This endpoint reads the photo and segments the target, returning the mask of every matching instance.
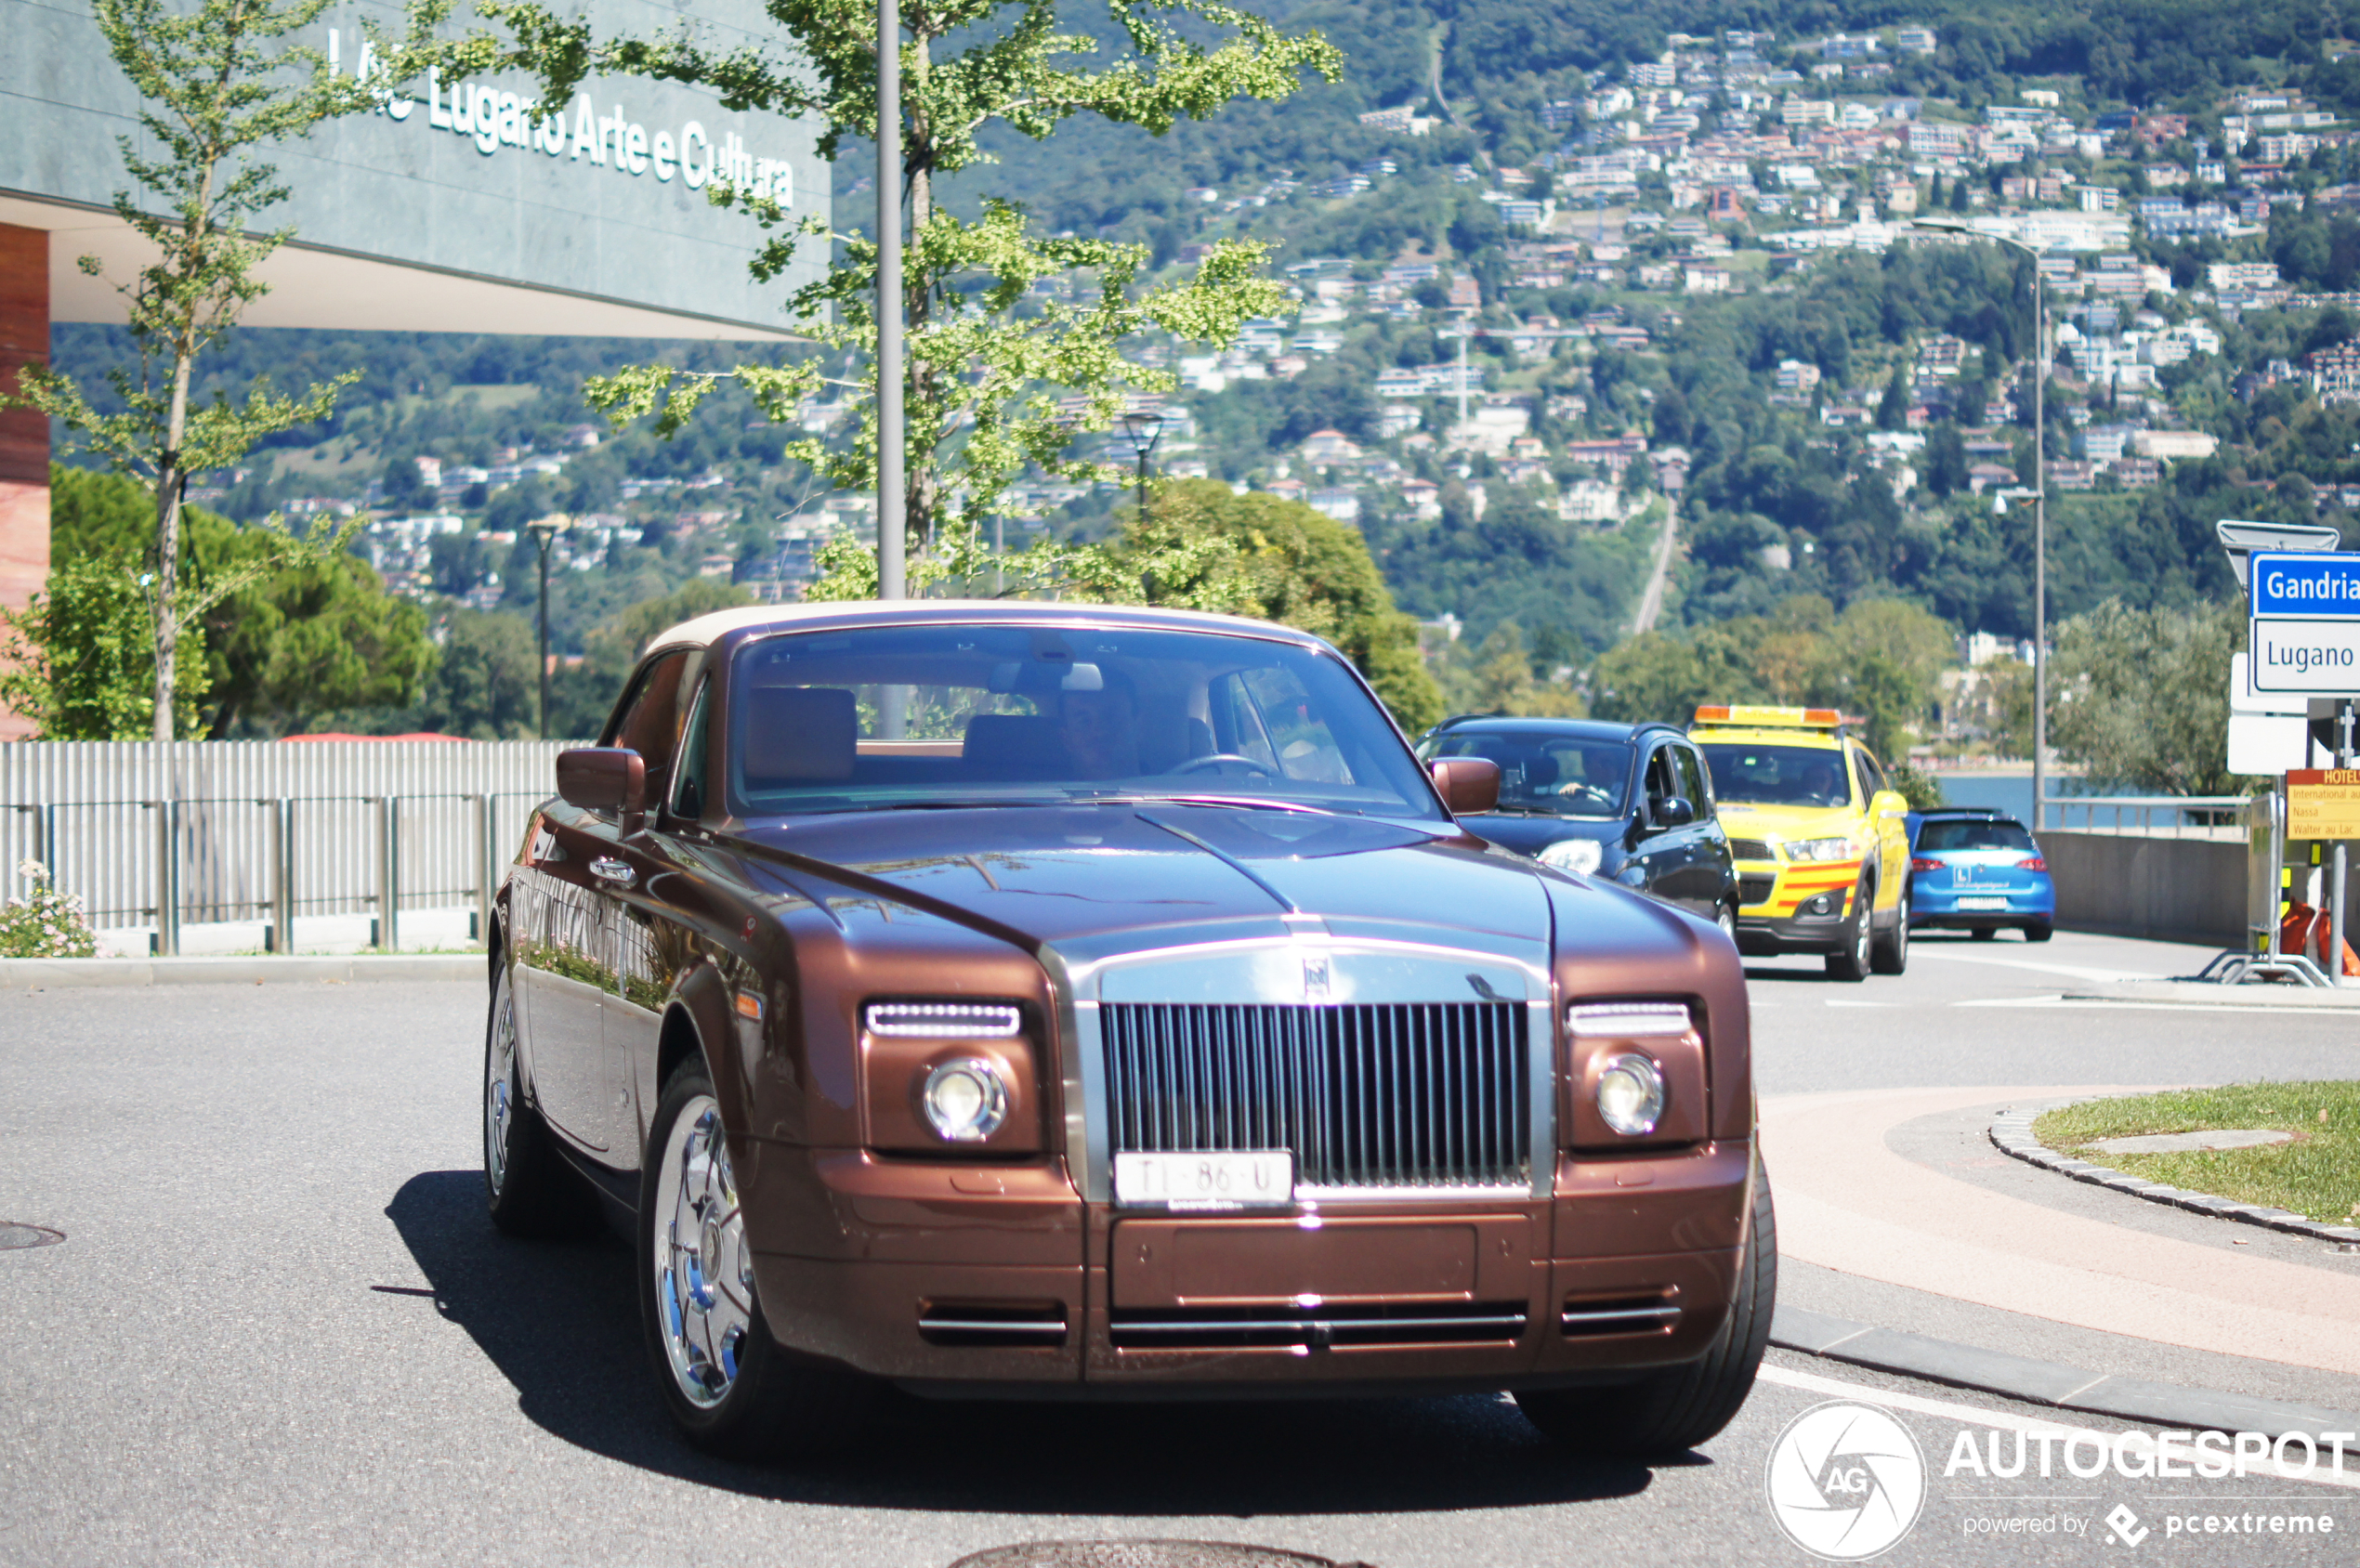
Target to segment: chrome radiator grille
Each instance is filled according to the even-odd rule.
[[[1251,1005],[1125,1003],[1100,1008],[1113,1152],[1293,1151],[1298,1188],[1527,1186],[1530,1181],[1527,1008],[1514,1003]]]

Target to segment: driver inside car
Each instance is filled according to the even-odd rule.
[[[1060,732],[1076,776],[1083,779],[1103,780],[1137,777],[1146,771],[1142,762],[1135,699],[1126,683],[1108,671],[1099,690],[1063,692],[1060,709]]]
[[[1804,791],[1814,804],[1830,806],[1844,804],[1846,799],[1837,770],[1831,764],[1815,763],[1804,770],[1802,780]]]

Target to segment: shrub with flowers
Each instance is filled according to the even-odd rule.
[[[81,897],[60,895],[51,883],[48,870],[40,861],[30,859],[20,862],[17,869],[32,888],[27,897],[10,897],[0,908],[0,958],[96,958],[98,942],[84,914]]]

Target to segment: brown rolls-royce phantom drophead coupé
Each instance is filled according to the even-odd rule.
[[[1184,612],[1049,604],[924,601],[736,609],[659,636],[634,673],[597,747],[567,752],[498,895],[484,1084],[486,1180],[492,1221],[516,1235],[567,1227],[596,1208],[632,1230],[649,1350],[667,1405],[693,1440],[738,1453],[821,1442],[848,1391],[885,1381],[923,1396],[1139,1398],[1508,1391],[1541,1430],[1574,1447],[1642,1455],[1681,1451],[1715,1434],[1741,1405],[1763,1355],[1776,1283],[1772,1206],[1756,1147],[1746,987],[1735,948],[1714,925],[1634,894],[1490,848],[1452,818],[1494,804],[1494,764],[1447,758],[1426,771],[1352,664],[1320,638],[1259,622]]]

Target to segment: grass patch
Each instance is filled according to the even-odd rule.
[[[2050,1112],[2036,1119],[2032,1133],[2044,1146],[2150,1180],[2239,1202],[2280,1208],[2316,1221],[2348,1221],[2360,1212],[2360,1082],[2325,1081],[2235,1085],[2098,1101]],[[2170,1154],[2111,1154],[2089,1146],[2100,1139],[2164,1133],[2262,1129],[2294,1132],[2296,1142],[2256,1148]]]

